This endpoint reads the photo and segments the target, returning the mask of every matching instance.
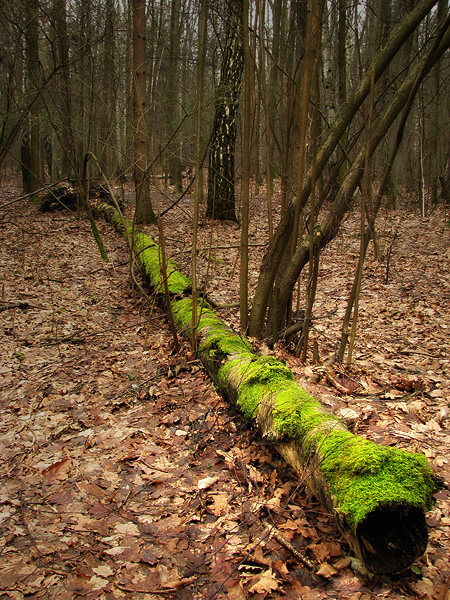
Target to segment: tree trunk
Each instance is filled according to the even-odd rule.
[[[372,77],[377,81],[406,40],[430,10],[437,0],[423,0],[416,7],[402,22],[392,34],[384,48],[377,53],[373,69],[365,75],[356,89],[340,109],[335,120],[318,150],[316,162],[316,177],[319,177],[332,154],[336,149],[346,130],[369,93]],[[261,336],[265,330],[265,318],[276,275],[283,258],[284,253],[291,241],[294,211],[292,202],[290,202],[280,221],[263,261],[255,294],[249,321],[249,332],[251,336]],[[305,173],[302,186],[298,193],[301,207],[305,206],[311,193],[312,171],[311,166]],[[346,196],[344,203],[351,199]],[[325,238],[322,238],[322,248],[324,244]],[[301,246],[298,251],[303,252]]]
[[[73,165],[76,163],[76,145],[74,137],[74,133],[72,109],[72,90],[70,69],[69,40],[67,21],[67,9],[65,0],[55,0],[54,5],[54,13],[55,27],[57,38],[57,57],[61,67],[61,75],[57,77],[61,80],[61,90],[55,99],[57,106],[57,119],[56,130],[58,134],[59,145],[61,149],[60,173],[63,178],[70,177]]]
[[[148,152],[147,143],[146,118],[145,112],[146,108],[146,72],[145,67],[146,63],[145,44],[145,0],[133,0],[133,66],[134,70],[133,85],[133,116],[135,129],[134,134],[134,175],[136,198],[136,222],[145,224],[157,222],[151,205],[149,181],[146,173]]]
[[[313,492],[334,518],[337,526],[356,554],[372,572],[393,574],[404,571],[425,551],[427,543],[425,513],[432,505],[432,495],[435,490],[434,476],[424,456],[376,444],[350,433],[339,420],[297,384],[291,371],[283,364],[270,357],[255,355],[248,341],[228,328],[205,304],[199,308],[198,339],[200,343],[198,354],[220,392],[239,407],[244,417],[255,424],[263,436],[271,441],[275,448],[295,470],[304,474]],[[119,230],[126,231],[131,242],[151,285],[161,292],[163,286],[159,247],[147,236],[134,231],[131,223],[122,221],[118,213],[108,206],[109,216]],[[167,265],[167,283],[172,295],[171,306],[178,330],[189,336],[192,320],[192,299],[183,297],[190,283],[171,261]]]
[[[167,117],[168,139],[174,135],[173,132],[177,130],[180,120],[180,104],[179,100],[180,78],[179,62],[180,46],[180,22],[181,0],[172,0],[171,4],[170,27],[170,39],[167,100],[168,113]],[[178,132],[171,141],[168,148],[169,152],[168,162],[170,178],[171,182],[175,189],[176,193],[182,193],[182,171],[181,148],[180,141]]]
[[[237,221],[235,207],[235,184],[234,161],[236,134],[236,119],[240,96],[243,67],[242,33],[243,19],[243,0],[229,0],[228,5],[228,17],[226,25],[226,34],[225,47],[222,65],[220,82],[217,93],[214,123],[209,156],[207,209],[206,216],[215,219]]]
[[[28,82],[31,94],[35,94],[41,87],[41,67],[39,55],[39,0],[30,0],[27,4],[27,15],[28,21],[26,29],[26,48],[27,60]],[[40,102],[36,102],[30,110],[30,143],[29,148],[30,152],[29,157],[29,192],[34,192],[42,187],[43,178],[42,169],[41,150],[40,127]]]

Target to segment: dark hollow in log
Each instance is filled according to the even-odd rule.
[[[423,510],[417,507],[392,506],[379,508],[369,514],[357,527],[356,534],[360,549],[360,554],[364,563],[370,571],[382,574],[400,573],[407,569],[413,562],[425,552],[427,545],[427,526]]]

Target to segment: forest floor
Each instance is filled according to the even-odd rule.
[[[450,457],[450,231],[447,212],[440,208],[423,220],[415,206],[381,214],[378,224],[380,260],[369,251],[363,279],[358,332],[352,368],[330,363],[338,347],[343,316],[359,250],[358,213],[351,215],[322,258],[312,335],[317,341],[319,364],[301,364],[281,342],[273,353],[288,362],[300,384],[349,423],[355,432],[380,443],[424,453],[448,486],[436,494],[436,506],[428,513],[429,545],[426,553],[410,571],[395,578],[370,577],[363,573],[331,521],[308,492],[302,479],[282,462],[217,393],[204,370],[186,346],[177,354],[163,313],[138,290],[131,288],[126,244],[105,221],[98,223],[110,260],[101,260],[87,221],[64,211],[42,214],[27,200],[1,207],[20,195],[16,185],[4,183],[0,192],[0,338],[2,357],[0,365],[0,599],[205,599],[368,600],[372,598],[449,600],[450,596]],[[203,222],[200,229],[199,274],[209,294],[221,304],[237,301],[239,231],[236,224]],[[189,196],[166,215],[164,223],[169,252],[189,276],[192,200]],[[252,199],[250,285],[254,288],[267,237],[262,197]],[[318,578],[281,544],[265,532],[274,522],[279,533],[320,568]],[[217,311],[231,326],[238,326],[236,309]],[[173,198],[161,198],[162,209]]]

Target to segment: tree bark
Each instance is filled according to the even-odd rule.
[[[434,476],[424,456],[376,444],[350,433],[339,420],[297,384],[291,371],[283,364],[270,357],[257,355],[244,337],[235,333],[204,303],[198,310],[198,355],[222,395],[237,405],[245,418],[252,422],[296,471],[304,475],[313,492],[333,517],[340,532],[346,537],[354,552],[372,572],[383,574],[399,573],[408,568],[426,550],[427,536],[425,513],[432,505],[432,495],[435,490]],[[163,285],[159,248],[149,237],[134,230],[131,223],[123,220],[109,205],[106,209],[118,230],[126,231],[151,285],[161,292]],[[190,281],[178,271],[176,265],[170,261],[167,265],[167,283],[172,296],[171,307],[178,330],[189,338],[192,321],[192,300],[185,296]]]
[[[28,82],[30,94],[36,94],[41,88],[42,81],[40,60],[39,53],[39,0],[30,0],[27,5],[26,50]],[[43,177],[41,154],[40,124],[41,114],[41,109],[39,103],[35,103],[30,109],[29,118],[30,118],[29,157],[29,188],[26,192],[34,192],[42,187]]]
[[[168,110],[167,119],[167,123],[168,139],[173,138],[168,146],[168,166],[171,183],[174,185],[176,193],[182,193],[182,172],[181,149],[179,134],[173,134],[179,126],[180,118],[179,92],[180,86],[179,58],[180,50],[180,36],[181,0],[172,0],[171,4],[170,23],[170,34],[168,80],[167,105]]]
[[[133,89],[134,148],[134,174],[136,198],[136,222],[146,224],[156,222],[156,217],[153,211],[150,198],[150,188],[148,178],[146,173],[148,153],[146,123],[146,81],[145,24],[145,0],[133,0]]]
[[[221,72],[220,82],[217,93],[214,123],[209,156],[207,209],[206,216],[215,219],[237,221],[235,207],[235,184],[234,161],[236,134],[236,119],[239,102],[243,69],[242,29],[243,25],[243,0],[229,0],[228,5],[228,18],[226,28],[226,40]]]

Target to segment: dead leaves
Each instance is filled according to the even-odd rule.
[[[342,597],[363,600],[373,595],[398,600],[407,596],[388,583],[370,590],[350,568],[350,561],[330,520],[297,483],[297,473],[287,472],[278,458],[241,426],[218,397],[193,356],[171,356],[173,343],[157,310],[150,317],[146,307],[129,289],[127,259],[122,242],[101,225],[115,268],[104,269],[87,224],[82,221],[73,227],[67,216],[61,215],[52,235],[29,239],[26,245],[7,227],[0,231],[6,258],[2,266],[2,292],[7,302],[28,302],[28,312],[15,309],[0,312],[3,335],[0,381],[2,420],[0,432],[1,477],[0,500],[0,591],[16,600],[26,597],[74,598],[133,597],[143,594],[199,600],[203,598],[313,600]],[[368,280],[362,313],[364,337],[359,337],[358,361],[352,369],[301,366],[281,346],[277,349],[305,386],[357,430],[375,440],[423,450],[448,479],[448,403],[449,393],[446,279],[434,270],[435,284],[414,298],[377,284],[376,263]],[[448,583],[439,576],[448,572],[449,523],[448,494],[442,489],[430,517],[429,559],[419,566],[421,574],[408,579],[415,593],[429,600],[448,600]],[[347,281],[331,248],[322,265],[331,276],[323,278],[314,310],[325,314],[347,301],[342,292]],[[232,251],[220,252],[225,267],[214,265],[213,292],[223,301],[232,302],[237,280],[231,275],[224,289],[225,269],[236,276]],[[318,319],[320,357],[333,354],[340,321],[335,315],[327,322]],[[282,537],[317,566],[320,586],[295,554],[265,533],[265,524],[275,522]],[[54,217],[36,217],[33,207],[23,205],[13,217],[46,233]],[[170,226],[187,240],[186,225],[175,218]],[[252,252],[251,286],[256,281],[258,256]],[[221,225],[214,236],[239,234]],[[84,344],[77,347],[71,334],[82,331]],[[232,324],[237,316],[229,310],[226,317]],[[388,294],[385,308],[378,295]],[[178,244],[171,252],[184,256]],[[48,339],[59,343],[43,346]]]

